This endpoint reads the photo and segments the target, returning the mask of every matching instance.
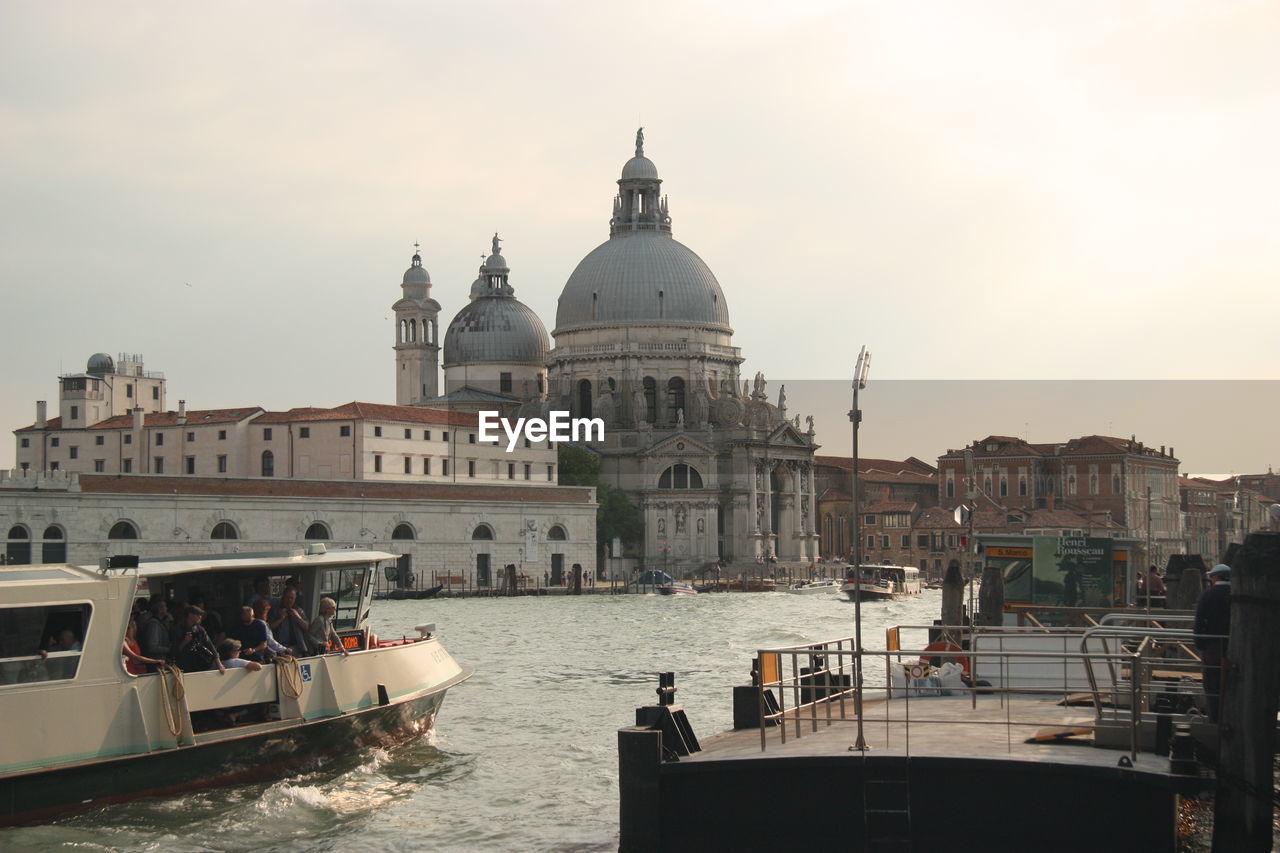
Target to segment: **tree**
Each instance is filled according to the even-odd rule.
[[[591,451],[561,443],[558,447],[558,484],[563,485],[586,486],[597,488],[597,558],[602,558],[609,542],[616,537],[626,544],[636,544],[641,540],[643,533],[643,523],[638,510],[624,491],[601,481],[600,476],[602,465],[600,457]]]

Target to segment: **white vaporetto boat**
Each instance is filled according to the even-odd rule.
[[[434,625],[418,625],[415,637],[380,642],[366,627],[376,565],[397,555],[311,546],[308,553],[198,557],[143,562],[135,568],[101,569],[67,565],[0,566],[0,716],[8,733],[0,743],[0,825],[36,822],[62,813],[140,797],[270,777],[359,746],[403,741],[430,730],[448,689],[470,677],[474,670],[459,665],[434,635]],[[334,624],[348,653],[280,659],[255,671],[244,668],[182,673],[172,670],[134,676],[125,669],[121,650],[135,597],[157,596],[185,602],[197,593],[229,626],[259,577],[299,579],[304,603],[332,597],[339,607]],[[50,650],[49,637],[67,637],[67,650]],[[255,722],[236,722],[240,709],[256,709]]]
[[[915,567],[887,565],[861,565],[859,576],[855,581],[852,568],[848,569],[847,579],[840,589],[852,600],[887,600],[908,598],[920,595],[922,591],[919,570]]]

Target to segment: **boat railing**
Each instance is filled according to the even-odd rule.
[[[1052,628],[1032,632],[1023,627],[905,626],[889,628],[885,649],[857,649],[853,637],[757,651],[756,681],[761,751],[767,750],[771,727],[782,744],[831,726],[856,724],[860,744],[864,725],[884,726],[884,744],[899,736],[909,755],[912,726],[956,723],[1003,726],[1011,749],[1014,731],[1064,726],[1062,714],[1053,719],[1035,717],[1047,704],[1015,700],[1058,697],[1062,704],[1092,706],[1095,743],[1128,749],[1132,758],[1158,741],[1156,716],[1170,717],[1163,726],[1200,719],[1198,709],[1204,701],[1199,659],[1183,650],[1192,646],[1189,630],[1109,626],[1090,629]],[[938,631],[944,641],[915,649],[902,648],[903,631]],[[1000,715],[959,714],[953,704],[940,714],[939,696],[962,702],[977,713],[980,697],[989,712],[991,699],[998,703]],[[931,663],[957,663],[967,676],[962,680],[952,668],[945,683]],[[1019,637],[1034,637],[1039,645],[1019,642]],[[963,648],[949,638],[963,638],[970,648]],[[1025,674],[1038,669],[1041,675],[1029,679]]]

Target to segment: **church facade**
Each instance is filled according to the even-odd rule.
[[[472,290],[470,300],[445,332],[445,394],[431,399],[420,380],[400,403],[487,405],[529,416],[559,410],[605,422],[604,438],[589,445],[602,458],[603,480],[626,491],[642,513],[645,530],[641,556],[646,565],[690,574],[716,562],[809,561],[818,558],[813,424],[788,411],[783,387],[771,398],[764,376],[742,377],[743,354],[733,343],[727,299],[713,272],[697,254],[673,238],[670,210],[656,165],[644,154],[643,130],[637,134],[635,153],[624,165],[613,202],[608,239],[585,256],[567,280],[560,296],[550,347],[543,325],[514,296],[497,238]],[[414,315],[426,302],[408,279],[420,277],[411,267],[405,278],[405,296],[395,307],[401,323],[397,341],[397,371],[404,374],[405,323],[419,322],[418,356],[424,365],[434,354],[421,328],[434,328],[434,316]],[[434,372],[428,363],[416,375]]]

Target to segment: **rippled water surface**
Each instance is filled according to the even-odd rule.
[[[854,606],[838,596],[761,593],[664,597],[644,595],[376,602],[370,621],[383,637],[412,633],[412,625],[433,620],[446,647],[478,674],[448,695],[432,736],[390,751],[368,750],[278,782],[130,803],[69,818],[47,826],[0,830],[0,849],[156,850],[165,853],[210,850],[429,850],[611,851],[617,849],[616,729],[633,723],[635,706],[653,703],[658,671],[675,671],[678,696],[700,738],[731,726],[731,686],[747,682],[755,650],[852,635]],[[940,593],[928,590],[919,600],[862,605],[866,646],[883,648],[886,624],[928,624],[939,613]]]

